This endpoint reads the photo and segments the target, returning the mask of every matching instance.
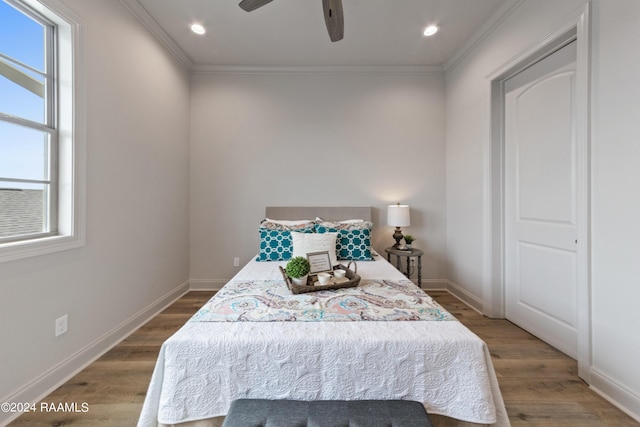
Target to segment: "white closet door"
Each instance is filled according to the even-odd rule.
[[[573,42],[509,79],[505,84],[505,286],[506,317],[510,320],[574,358],[577,354],[577,190],[575,124],[575,81],[576,43]]]

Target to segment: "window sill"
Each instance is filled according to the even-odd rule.
[[[85,244],[84,240],[78,236],[66,235],[62,235],[29,240],[6,243],[0,245],[0,263],[58,252],[81,247]]]

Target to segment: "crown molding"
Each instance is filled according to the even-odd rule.
[[[150,15],[144,7],[140,4],[138,0],[119,0],[122,5],[130,14],[134,16],[143,27],[168,51],[171,56],[175,58],[178,63],[188,70],[192,70],[193,62],[175,42]]]
[[[194,64],[191,69],[193,74],[358,74],[403,75],[419,75],[442,74],[444,69],[440,66],[385,66],[377,65],[355,66],[342,66],[338,65],[330,66],[322,66],[318,65],[310,66],[240,66],[226,65]]]
[[[453,69],[477,48],[488,36],[523,4],[526,0],[508,0],[499,8],[492,15],[473,35],[450,59],[443,64],[443,69],[446,74]]]
[[[418,75],[447,73],[454,68],[466,57],[470,54],[505,20],[526,1],[524,0],[507,0],[464,45],[447,61],[443,65],[433,66],[407,65],[372,65],[352,66],[342,65],[324,66],[320,65],[302,66],[280,66],[196,64],[191,59],[162,28],[147,11],[138,0],[118,0],[122,5],[183,67],[195,74],[285,74],[289,73],[308,74],[410,74]]]

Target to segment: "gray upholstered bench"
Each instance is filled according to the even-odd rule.
[[[421,402],[397,400],[321,401],[309,401],[246,399],[240,399],[233,402],[221,427],[433,427]]]

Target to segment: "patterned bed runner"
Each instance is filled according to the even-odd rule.
[[[232,322],[243,321],[250,322],[295,321],[313,322],[322,321],[443,321],[456,320],[453,316],[445,310],[423,291],[410,281],[370,280],[363,279],[358,287],[293,295],[282,280],[230,281],[192,317],[191,322]]]

